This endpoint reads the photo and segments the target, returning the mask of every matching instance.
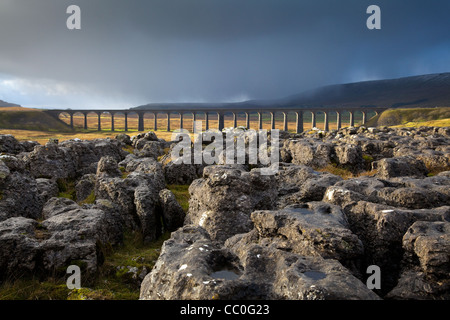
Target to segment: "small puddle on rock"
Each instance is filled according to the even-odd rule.
[[[311,279],[316,280],[324,279],[327,275],[325,273],[318,271],[307,271],[303,273],[305,274],[304,275]]]
[[[217,271],[211,274],[210,276],[215,279],[234,280],[238,278],[239,278],[240,275],[236,274],[235,272],[228,270],[219,270],[221,271]]]
[[[295,211],[302,214],[313,214],[314,212],[315,211],[305,208],[296,208]]]
[[[285,209],[293,213],[302,214],[314,214],[314,210],[308,208],[306,207],[293,205],[290,207]]]

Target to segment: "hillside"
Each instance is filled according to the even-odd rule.
[[[450,106],[450,73],[443,73],[393,79],[361,82],[328,86],[293,96],[284,99],[284,103],[288,103],[319,106],[363,107],[365,106],[386,107],[396,108],[401,107],[423,107]]]
[[[400,126],[407,127],[430,126],[450,126],[450,107],[443,107],[441,108],[406,108],[390,109],[371,119],[365,125],[369,127],[384,126]]]
[[[0,108],[5,108],[18,107],[22,107],[19,105],[11,103],[1,100],[0,101]]]
[[[52,117],[44,112],[40,110],[33,110],[29,109],[19,110],[4,110],[0,109],[0,129],[19,129],[28,130],[51,131],[71,131],[70,127],[62,122]]]
[[[389,107],[393,108],[404,107],[425,107],[450,106],[450,73],[441,73],[402,78],[331,85],[308,91],[281,99],[271,100],[252,100],[236,103],[164,103],[153,103],[137,107],[133,109],[185,109],[218,108],[241,109],[271,108],[314,107],[355,107],[359,108],[370,107]]]

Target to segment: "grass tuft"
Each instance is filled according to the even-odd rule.
[[[59,189],[58,197],[61,197],[76,201],[76,195],[75,182],[73,179],[69,179],[59,178],[61,179],[57,179],[58,191]]]
[[[188,212],[189,206],[189,201],[190,197],[188,189],[189,189],[189,185],[183,185],[174,184],[170,185],[167,185],[167,187],[174,195],[177,201],[186,213]]]

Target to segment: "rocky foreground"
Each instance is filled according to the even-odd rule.
[[[113,139],[52,141],[42,146],[34,142],[19,142],[11,135],[0,135],[0,280],[30,274],[44,276],[64,272],[70,264],[81,264],[83,272],[94,274],[103,261],[104,248],[121,244],[125,229],[140,232],[144,241],[154,241],[165,231],[172,232],[170,239],[165,242],[155,266],[142,280],[140,295],[142,299],[450,299],[450,128],[423,127],[415,129],[367,128],[361,127],[329,132],[314,130],[299,134],[280,133],[280,164],[275,175],[261,175],[262,165],[228,165],[178,164],[169,156],[174,144],[157,138],[153,132],[132,137],[122,134]],[[189,212],[185,213],[166,184],[190,184]],[[381,271],[381,289],[370,290],[366,285],[369,265],[377,265]],[[74,189],[73,201],[60,196],[70,183]],[[353,177],[343,179],[332,170],[350,172]]]

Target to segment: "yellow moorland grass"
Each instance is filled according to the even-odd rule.
[[[101,131],[64,132],[52,132],[42,131],[26,130],[4,129],[0,129],[0,134],[10,134],[14,136],[17,140],[22,141],[36,141],[42,144],[47,143],[50,138],[54,138],[63,141],[78,138],[84,140],[90,140],[100,138],[113,138],[121,132]],[[170,140],[172,133],[168,132],[158,131],[156,133],[158,137],[166,140]],[[131,136],[139,133],[137,130],[133,132],[125,132]],[[147,130],[142,132],[149,132]]]
[[[444,127],[450,127],[450,118],[446,118],[448,119],[443,119],[424,121],[419,121],[415,122],[413,121],[407,122],[401,125],[391,126],[395,128],[408,127],[418,127],[425,126]]]

